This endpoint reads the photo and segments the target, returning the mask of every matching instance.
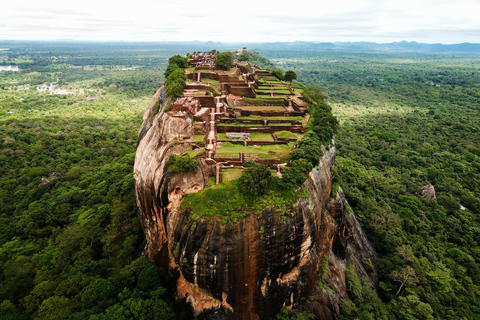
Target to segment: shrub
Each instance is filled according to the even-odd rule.
[[[260,195],[265,194],[269,187],[270,183],[271,173],[268,167],[264,165],[255,165],[243,171],[241,177],[239,178],[239,182],[243,192],[247,192],[251,193],[255,195]]]
[[[312,164],[305,159],[301,158],[292,162],[291,168],[289,168],[282,170],[282,178],[280,184],[281,188],[287,189],[300,186],[306,179],[308,174],[313,168]]]
[[[353,266],[352,264],[347,267],[346,274],[346,283],[348,292],[354,301],[361,301],[362,299],[362,288],[361,281],[357,274],[356,274]]]
[[[169,172],[180,173],[185,173],[189,172],[196,171],[199,165],[199,163],[195,160],[191,159],[188,155],[186,156],[179,156],[171,154],[169,158],[168,162],[170,166],[169,168]]]
[[[247,160],[249,161],[245,161],[243,164],[243,167],[247,168],[252,167],[256,165],[257,165],[257,163],[251,160]]]

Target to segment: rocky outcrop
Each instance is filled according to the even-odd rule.
[[[349,264],[354,264],[358,274],[368,281],[376,282],[375,268],[368,268],[375,264],[375,252],[368,242],[346,201],[341,188],[334,199],[330,196],[332,185],[331,169],[335,160],[335,148],[326,149],[318,164],[310,173],[303,187],[308,190],[308,197],[299,199],[292,210],[282,217],[279,213],[272,209],[266,209],[259,215],[250,215],[234,223],[222,224],[220,217],[195,220],[191,219],[193,212],[178,210],[182,192],[195,192],[204,188],[212,172],[209,166],[201,161],[198,172],[182,175],[168,173],[168,155],[183,153],[189,146],[181,142],[182,138],[192,134],[193,127],[184,120],[171,117],[161,110],[167,102],[163,99],[159,114],[154,115],[154,111],[163,94],[160,88],[144,116],[144,122],[140,131],[134,170],[137,200],[148,245],[148,256],[165,269],[176,296],[177,310],[179,319],[274,319],[282,306],[296,307],[304,298],[313,297],[308,309],[320,319],[333,319],[339,315],[339,301],[349,298],[346,286],[345,271]]]
[[[426,185],[420,188],[418,193],[425,198],[429,200],[436,200],[436,196],[434,186],[432,185]]]

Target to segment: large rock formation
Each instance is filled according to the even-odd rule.
[[[165,269],[175,294],[179,319],[274,319],[282,306],[296,307],[303,298],[313,297],[307,308],[320,319],[332,319],[339,316],[339,302],[343,299],[349,299],[346,286],[345,271],[348,265],[353,264],[358,274],[375,285],[376,281],[375,269],[366,267],[375,264],[375,252],[366,239],[353,213],[349,208],[340,188],[335,198],[331,198],[332,178],[330,169],[335,163],[335,148],[326,149],[318,165],[310,173],[303,187],[309,191],[308,197],[299,199],[293,210],[283,217],[271,209],[266,209],[259,215],[250,215],[235,223],[221,224],[221,218],[216,217],[195,221],[190,218],[191,212],[178,210],[183,192],[197,192],[205,187],[212,172],[210,167],[202,160],[197,172],[182,175],[168,173],[168,158],[170,154],[180,154],[189,148],[188,143],[182,143],[184,137],[192,136],[193,127],[183,119],[175,118],[162,111],[167,101],[162,95],[164,89],[160,87],[146,113],[140,133],[134,171],[137,200],[148,245],[148,256]],[[155,115],[155,111],[161,99],[160,111]]]

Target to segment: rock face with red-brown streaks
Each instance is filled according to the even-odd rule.
[[[330,197],[332,184],[331,169],[335,160],[335,148],[326,149],[318,165],[310,173],[304,186],[309,192],[308,198],[300,198],[291,212],[282,217],[273,210],[266,209],[259,215],[250,215],[235,223],[222,224],[220,218],[214,217],[194,222],[189,217],[191,213],[178,210],[181,193],[195,192],[204,188],[212,174],[211,169],[206,163],[201,162],[198,172],[181,175],[168,173],[168,155],[179,154],[187,150],[189,145],[181,143],[183,137],[191,136],[193,127],[182,119],[172,117],[161,110],[168,101],[163,97],[163,88],[160,88],[145,115],[140,133],[134,171],[137,201],[142,217],[142,223],[147,240],[149,257],[165,269],[174,290],[178,316],[183,319],[274,319],[282,306],[295,307],[304,296],[313,298],[307,309],[321,319],[333,319],[339,316],[339,302],[343,299],[349,299],[346,287],[345,271],[348,265],[353,263],[358,274],[374,283],[377,281],[375,269],[365,270],[363,261],[369,261],[375,266],[375,252],[368,242],[352,212],[348,212],[345,198],[340,188],[335,199]],[[327,272],[322,272],[321,263],[328,258]],[[160,112],[155,115],[154,110],[161,98]]]

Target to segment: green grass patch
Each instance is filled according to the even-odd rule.
[[[279,153],[285,153],[291,150],[295,144],[295,142],[291,142],[287,145],[283,144],[277,145],[267,145],[259,146],[261,145],[254,146],[256,145],[250,145],[246,148],[244,147],[243,151],[250,153],[268,153],[268,151],[271,151]]]
[[[190,194],[186,194],[181,204],[181,209],[184,210],[188,208],[192,210],[192,219],[196,220],[201,217],[210,217],[214,216],[225,217],[224,223],[236,221],[250,214],[260,214],[264,209],[273,208],[282,216],[292,210],[294,205],[300,197],[304,197],[309,196],[305,189],[298,193],[294,189],[281,191],[273,190],[269,190],[266,194],[258,196],[242,192],[237,180],[231,180],[217,186],[205,189],[198,193]]]
[[[194,142],[204,142],[204,135],[194,135]]]
[[[276,155],[277,154],[265,153],[261,153],[256,155],[259,157],[257,158],[262,159],[273,159],[277,158]]]
[[[237,152],[216,152],[215,155],[216,158],[225,158],[238,159],[239,157],[239,153]]]
[[[271,92],[271,90],[255,90],[258,95],[262,94],[263,95],[270,94]]]
[[[201,79],[201,83],[215,86],[218,89],[216,90],[220,90],[221,88],[221,83],[219,81],[212,79]]]
[[[220,140],[233,140],[226,137],[226,133],[217,133],[217,138]]]
[[[264,134],[250,134],[250,138],[255,141],[274,141],[274,140],[271,134],[266,133]]]
[[[281,112],[285,111],[285,107],[281,106],[249,106],[245,107],[236,107],[236,109],[244,110],[249,111],[277,111]]]
[[[301,139],[304,135],[305,134],[301,134],[293,133],[289,131],[279,131],[275,132],[278,138],[282,138],[295,139]]]
[[[287,88],[284,86],[279,86],[271,85],[273,86],[265,85],[259,85],[258,88],[258,90],[272,90],[270,89],[279,90],[284,90]]]
[[[185,153],[191,158],[193,158],[201,155],[204,154],[205,150],[204,148],[198,148],[194,150],[189,150]]]
[[[284,101],[284,99],[282,98],[276,98],[268,96],[263,96],[259,95],[261,96],[257,96],[257,98],[248,98],[244,97],[242,100],[250,104],[255,105],[275,104],[279,105],[283,105]]]
[[[223,184],[229,181],[234,180],[239,178],[243,171],[243,169],[241,168],[233,168],[228,169],[222,169],[221,172]]]
[[[245,148],[243,145],[228,143],[230,142],[223,142],[217,144],[217,153],[227,153],[236,151],[237,153],[245,150]]]
[[[231,126],[243,126],[247,127],[252,126],[264,126],[261,124],[256,124],[240,123],[219,123],[216,125],[220,127]]]
[[[269,117],[253,115],[252,116],[244,117],[238,117],[235,119],[246,120],[263,119],[282,120],[293,120],[302,121],[304,120],[303,117],[298,116],[294,116],[288,117],[289,116],[273,117]]]

